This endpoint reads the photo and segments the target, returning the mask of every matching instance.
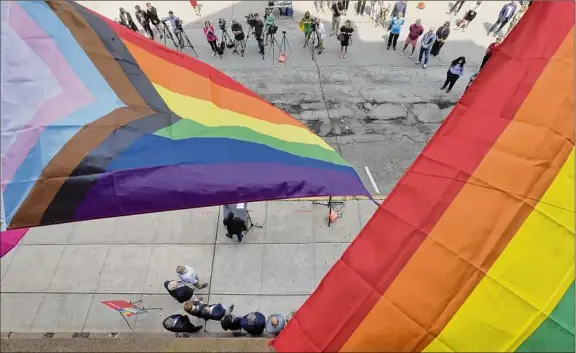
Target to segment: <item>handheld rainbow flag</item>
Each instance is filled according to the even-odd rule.
[[[2,230],[73,221],[176,209],[295,197],[346,195],[369,195],[357,174],[329,145],[299,122],[212,67],[154,42],[73,2],[12,2],[2,2],[2,128],[1,132],[2,150]]]
[[[493,352],[500,351],[539,352],[575,352],[574,261],[575,186],[574,171],[574,2],[543,1],[534,3],[487,64],[439,130],[376,213],[272,345],[280,352],[359,351],[401,352],[414,351],[439,352]]]

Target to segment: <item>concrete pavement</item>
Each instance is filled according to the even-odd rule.
[[[178,264],[188,264],[196,268],[202,281],[209,281],[209,287],[196,292],[211,303],[235,304],[238,315],[258,310],[266,314],[280,312],[287,315],[298,308],[318,285],[324,275],[367,221],[377,207],[369,200],[347,200],[342,209],[343,217],[327,228],[327,207],[308,201],[280,201],[249,204],[253,221],[264,227],[251,229],[241,244],[225,237],[219,208],[214,207],[64,224],[32,229],[15,249],[1,259],[1,332],[126,332],[131,331],[119,314],[99,302],[106,300],[141,300],[145,306],[163,308],[128,319],[134,332],[163,332],[162,319],[169,315],[182,312],[182,306],[169,296],[163,287],[163,281],[176,278],[174,270]],[[222,332],[219,323],[208,323],[207,332]]]
[[[244,16],[251,12],[263,13],[268,1],[198,1],[202,7],[202,16],[196,16],[188,1],[152,1],[162,17],[171,10],[184,21],[186,32],[199,55],[199,59],[219,69],[302,121],[340,151],[344,157],[356,170],[369,191],[386,196],[406,169],[410,165],[458,100],[470,78],[477,70],[487,47],[495,38],[485,35],[505,1],[484,1],[476,18],[465,32],[452,31],[438,58],[431,57],[428,68],[424,70],[415,64],[417,59],[399,55],[399,51],[386,50],[384,29],[376,26],[369,18],[355,15],[355,1],[350,2],[348,14],[343,20],[350,18],[356,31],[347,59],[341,59],[339,54],[340,46],[334,36],[326,38],[325,53],[315,56],[319,69],[311,59],[310,50],[302,48],[304,38],[297,25],[305,10],[319,16],[329,30],[331,18],[330,12],[316,14],[313,1],[294,1],[294,19],[275,17],[279,28],[276,39],[281,40],[281,31],[285,31],[290,47],[286,66],[277,62],[277,47],[273,57],[267,45],[265,61],[253,50],[248,50],[244,59],[227,51],[222,59],[213,56],[201,30],[206,19],[213,24],[219,38],[218,18],[226,18],[229,32],[232,18],[239,20],[246,32],[247,28]],[[426,29],[439,26],[448,20],[454,25],[456,19],[462,17],[473,1],[467,1],[458,16],[446,14],[452,1],[428,1],[425,10],[416,9],[417,1],[410,1],[404,26],[399,39],[399,50],[408,32],[409,25],[419,18]],[[468,64],[464,75],[448,95],[439,90],[445,79],[448,62],[462,55],[466,56]],[[112,19],[116,17],[120,6],[133,12],[135,5],[143,6],[145,2],[131,1],[78,1],[82,4]],[[375,180],[374,186],[369,179],[366,166]],[[191,50],[186,47],[185,52],[192,55]]]

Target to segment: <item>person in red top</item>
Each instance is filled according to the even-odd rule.
[[[499,37],[497,37],[495,41],[496,42],[491,43],[487,49],[484,57],[481,64],[480,70],[483,68],[490,58],[496,49],[500,44],[502,39]]]
[[[192,7],[193,7],[195,11],[197,16],[201,16],[200,9],[198,5],[198,1],[196,0],[190,0],[190,3]]]
[[[404,51],[407,49],[408,45],[411,45],[412,49],[411,53],[409,57],[411,59],[415,51],[417,44],[418,38],[423,34],[424,30],[423,26],[421,24],[421,20],[417,19],[414,24],[412,24],[409,28],[409,33],[405,41],[405,43],[400,55],[403,55]]]
[[[203,28],[203,32],[207,40],[210,45],[213,52],[213,56],[214,56],[218,55],[217,44],[217,38],[215,34],[214,28],[210,23],[209,21],[205,21],[205,25]]]

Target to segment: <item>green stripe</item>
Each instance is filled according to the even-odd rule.
[[[551,314],[537,329],[518,349],[517,352],[575,352],[575,287],[573,282],[561,300]]]
[[[283,141],[270,136],[258,133],[248,128],[242,127],[230,127],[226,126],[218,127],[208,127],[188,119],[182,119],[172,125],[157,131],[155,135],[175,140],[200,137],[227,138],[266,145],[272,148],[302,157],[324,161],[339,165],[348,166],[350,165],[337,153],[333,150],[328,150],[319,146],[307,144]]]

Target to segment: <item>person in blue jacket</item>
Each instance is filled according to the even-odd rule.
[[[396,16],[392,18],[391,22],[390,33],[388,38],[387,49],[388,51],[392,46],[394,50],[396,50],[398,38],[401,31],[401,29],[405,21],[404,18],[404,14],[400,12]]]

